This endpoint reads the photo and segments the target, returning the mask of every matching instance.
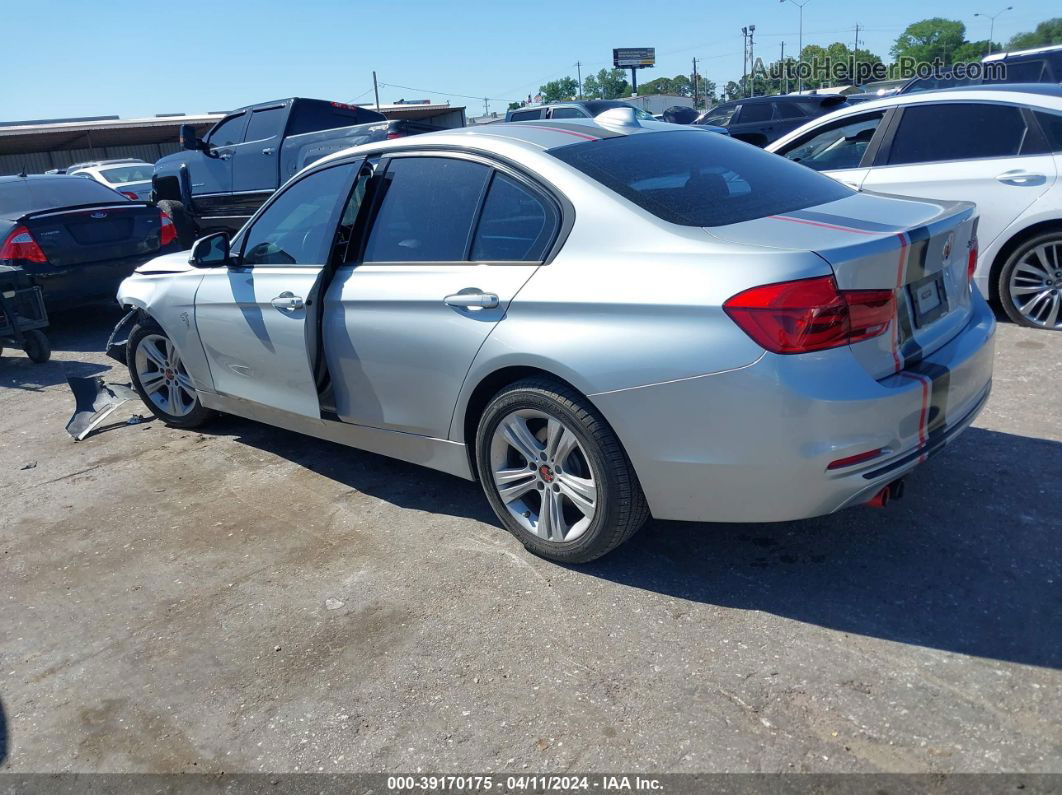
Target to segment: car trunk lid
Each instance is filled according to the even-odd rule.
[[[913,365],[954,338],[969,320],[972,305],[967,267],[971,245],[976,245],[976,218],[974,205],[963,202],[936,202],[860,193],[825,205],[721,227],[707,228],[708,233],[727,241],[775,248],[812,250],[830,264],[840,290],[892,290],[896,298],[897,318],[883,334],[851,345],[854,355],[874,378],[881,379]]]
[[[161,219],[158,209],[141,202],[130,202],[84,205],[73,208],[39,211],[23,216],[20,222],[25,225],[46,256],[50,265],[59,268],[75,265],[117,260],[135,256],[149,256],[159,251]]]

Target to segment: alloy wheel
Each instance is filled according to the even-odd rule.
[[[1017,263],[1011,272],[1008,287],[1010,299],[1013,305],[1030,324],[1043,328],[1062,329],[1062,241],[1050,241],[1029,250]]]
[[[490,449],[491,474],[496,491],[509,514],[522,526],[542,539],[553,542],[570,542],[586,532],[594,518],[598,505],[598,483],[585,450],[572,430],[554,416],[535,409],[518,409],[504,416],[493,432]]]
[[[145,394],[159,410],[173,417],[186,417],[196,406],[197,400],[193,384],[187,373],[176,348],[167,337],[157,334],[150,334],[143,337],[136,349],[134,365],[137,377]]]

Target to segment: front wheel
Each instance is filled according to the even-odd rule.
[[[1062,331],[1062,231],[1053,231],[1033,238],[1020,245],[1007,260],[999,275],[998,293],[1003,309],[1011,320],[1018,324],[1029,327]]]
[[[503,525],[533,553],[560,563],[584,563],[605,555],[633,535],[645,522],[650,512],[630,462],[611,428],[586,399],[563,384],[544,379],[528,379],[508,386],[492,399],[480,420],[476,440],[477,463],[480,480],[487,497]]]
[[[49,361],[51,354],[51,349],[49,339],[42,331],[34,329],[24,332],[24,340],[23,349],[29,359],[35,363],[43,363]]]
[[[181,428],[195,428],[214,416],[214,412],[202,405],[176,347],[159,326],[137,324],[133,328],[128,340],[126,357],[133,386],[149,410],[157,417],[169,425]]]

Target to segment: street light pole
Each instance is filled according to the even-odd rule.
[[[1013,6],[1009,6],[1002,9],[993,15],[986,14],[979,12],[974,13],[974,17],[986,17],[990,19],[990,34],[988,42],[988,54],[990,55],[992,52],[994,33],[994,23],[997,17],[1009,10],[1013,10]]]
[[[789,2],[795,5],[799,8],[799,25],[798,58],[797,57],[798,70],[802,63],[803,53],[803,8],[811,0],[803,0],[803,3],[796,0],[778,0],[782,3]],[[802,74],[798,76],[798,92],[803,91],[803,79]]]

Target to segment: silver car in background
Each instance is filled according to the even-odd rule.
[[[118,296],[132,326],[123,350],[135,387],[155,415],[178,427],[195,427],[219,410],[478,480],[503,525],[534,553],[559,561],[584,562],[605,554],[634,533],[650,514],[660,519],[761,522],[809,518],[896,495],[899,480],[967,427],[984,405],[991,385],[994,319],[969,277],[977,253],[974,205],[863,195],[840,183],[747,144],[701,130],[641,121],[620,109],[593,120],[528,122],[442,132],[349,149],[310,166],[274,195],[231,241],[223,233],[200,239],[191,252],[156,259],[124,282]]]
[[[151,201],[153,165],[149,163],[132,159],[100,161],[74,165],[66,169],[67,174],[91,178],[121,193],[131,200]]]

